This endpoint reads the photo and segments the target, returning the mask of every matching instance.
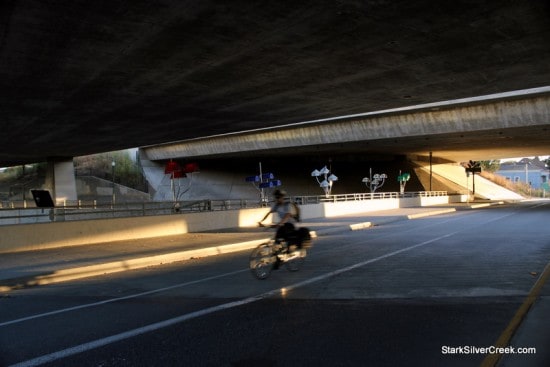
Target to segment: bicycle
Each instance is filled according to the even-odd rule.
[[[249,266],[252,273],[255,277],[262,280],[268,278],[272,271],[278,269],[280,265],[284,264],[288,271],[298,271],[304,262],[307,255],[307,248],[311,248],[311,239],[309,232],[306,228],[300,228],[294,236],[289,236],[288,240],[281,238],[274,238],[265,243],[259,245],[251,252],[249,260]],[[308,234],[301,242],[297,235],[300,231]],[[261,227],[275,228],[275,225],[266,226],[260,223]]]

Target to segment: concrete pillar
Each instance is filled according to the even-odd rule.
[[[48,159],[48,166],[46,175],[45,186],[49,190],[56,205],[63,204],[64,201],[72,202],[77,200],[76,184],[73,160],[72,158],[58,158],[54,159]]]

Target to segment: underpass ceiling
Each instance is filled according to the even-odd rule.
[[[281,1],[275,2],[227,1],[135,1],[131,3],[101,0],[90,2],[61,0],[47,3],[39,1],[7,1],[0,4],[0,147],[0,166],[42,161],[49,157],[74,156],[353,114],[550,85],[550,5],[542,0],[429,1]],[[518,131],[519,136],[540,137],[540,132]],[[469,144],[456,144],[456,151],[464,150]],[[540,140],[531,140],[525,146],[531,148]],[[440,146],[451,151],[454,147]]]

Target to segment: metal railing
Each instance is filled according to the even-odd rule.
[[[421,191],[419,192],[406,192],[402,194],[398,192],[389,192],[367,193],[357,193],[323,196],[298,196],[292,198],[299,204],[314,204],[324,202],[333,202],[358,201],[382,199],[403,198],[423,197],[440,196],[448,196],[448,191]]]
[[[171,201],[151,202],[118,203],[114,205],[110,203],[76,201],[72,203],[68,201],[54,208],[38,208],[32,201],[3,203],[0,207],[0,225],[42,223],[57,221],[84,220],[162,215],[196,212],[230,210],[265,207],[267,203],[262,203],[256,199],[234,199],[230,200],[208,200],[180,201],[175,204]],[[336,202],[357,201],[419,197],[444,196],[448,195],[446,191],[423,191],[421,192],[407,192],[403,194],[396,192],[362,193],[322,196],[294,196],[290,199],[301,205],[314,204],[326,202]]]

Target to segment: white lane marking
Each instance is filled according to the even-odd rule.
[[[252,303],[281,293],[283,290],[278,288],[264,293],[237,301],[227,303],[211,307],[193,312],[135,329],[65,349],[12,365],[9,367],[33,367],[61,359],[80,353],[95,349],[103,346],[167,327],[192,319],[220,311]],[[308,285],[375,262],[418,248],[454,235],[459,231],[457,231],[398,250],[361,262],[321,275],[282,288],[287,292],[294,289]]]
[[[209,277],[178,284],[153,290],[121,297],[109,299],[92,303],[75,306],[38,314],[29,316],[0,323],[0,327],[6,326],[23,322],[43,317],[50,316],[62,313],[83,309],[120,301],[139,297],[162,292],[178,288],[196,284],[233,275],[250,270],[245,269],[244,270],[240,270]]]

